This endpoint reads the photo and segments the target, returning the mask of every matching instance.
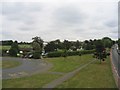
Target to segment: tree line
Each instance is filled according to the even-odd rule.
[[[50,42],[44,47],[45,52],[52,52],[56,50],[63,49],[77,51],[79,49],[83,48],[85,50],[91,50],[96,49],[96,46],[101,43],[104,47],[105,48],[111,48],[112,45],[115,44],[116,41],[115,41],[108,37],[105,37],[101,39],[96,40],[98,39],[91,40],[93,39],[82,41],[84,42],[78,41],[80,40],[75,41],[71,41],[65,40],[62,42],[58,39]]]
[[[84,42],[78,41],[80,40],[75,41],[63,40],[65,41],[60,41],[60,39],[59,39],[52,41],[48,42],[45,46],[44,43],[43,39],[39,38],[41,37],[35,36],[37,37],[32,38],[32,42],[28,43],[29,42],[19,42],[19,43],[16,41],[13,42],[12,40],[2,41],[2,45],[11,45],[11,47],[9,51],[9,54],[12,56],[17,56],[17,52],[18,54],[20,50],[18,44],[30,44],[32,46],[32,50],[33,58],[40,58],[41,55],[43,51],[46,53],[54,52],[55,51],[59,51],[61,50],[65,52],[72,50],[70,51],[77,51],[82,49],[87,50],[92,50],[97,49],[95,50],[99,51],[101,47],[104,48],[112,48],[110,47],[116,43],[118,43],[120,46],[120,39],[116,41],[115,41],[108,37],[105,37],[101,39],[97,39],[91,40],[93,39],[82,41]]]

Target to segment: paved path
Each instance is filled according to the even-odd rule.
[[[52,88],[50,89],[54,88],[65,81],[69,79],[75,75],[82,69],[89,65],[90,64],[96,60],[92,60],[92,61],[82,66],[81,66],[77,69],[73,71],[68,73],[61,77],[49,83],[42,87],[43,88]]]
[[[21,77],[28,76],[38,73],[44,72],[51,68],[53,65],[49,63],[44,61],[45,60],[37,59],[26,59],[20,58],[6,57],[2,57],[2,60],[5,60],[18,61],[22,63],[21,65],[13,68],[6,69],[2,69],[2,79],[18,78]]]

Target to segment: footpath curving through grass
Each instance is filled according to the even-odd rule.
[[[8,60],[2,60],[2,68],[5,69],[16,67],[22,64],[20,63],[22,62]]]
[[[103,61],[101,65],[100,62],[96,60],[96,61],[85,68],[79,71],[79,73],[72,78],[58,86],[57,88],[116,88],[116,85],[114,80],[113,77],[110,64],[110,60],[108,57],[107,59],[104,63]]]

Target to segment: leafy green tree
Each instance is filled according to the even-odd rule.
[[[42,52],[42,49],[40,45],[38,44],[40,43],[35,42],[34,41],[32,45],[33,47],[33,51],[34,49],[33,54],[33,58],[38,59],[39,59]]]
[[[12,45],[13,41],[11,40],[5,40],[4,42],[3,40],[1,44],[4,45]]]
[[[90,39],[89,41],[87,40],[84,41],[83,48],[86,50],[90,50],[95,49],[95,47],[94,42]]]
[[[105,48],[111,48],[113,42],[112,42],[111,38],[107,37],[104,37],[102,40],[103,44]]]
[[[106,53],[102,40],[97,40],[96,43],[96,54],[97,58],[100,60],[100,64],[102,59],[104,62],[104,58],[106,58]]]
[[[63,43],[64,49],[69,50],[72,45],[70,44],[72,43],[67,40],[64,40]]]
[[[56,48],[57,50],[56,45],[54,42],[49,42],[44,48],[45,52],[51,52],[55,51]]]
[[[65,49],[63,54],[64,60],[66,59],[67,55],[67,50]]]
[[[33,39],[32,45],[33,49],[33,58],[38,59],[39,59],[42,53],[43,47],[43,40],[39,37],[35,37],[31,39]]]
[[[9,53],[11,56],[15,56],[16,57],[19,52],[18,42],[16,41],[12,43],[14,44],[11,45],[10,51],[9,49]]]
[[[44,42],[40,37],[36,36],[37,37],[32,38],[33,42],[35,42],[39,43],[40,47],[43,47],[43,42]]]

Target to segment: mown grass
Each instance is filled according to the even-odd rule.
[[[100,62],[96,60],[96,61],[85,68],[79,71],[79,73],[77,74],[72,78],[58,86],[58,88],[116,88],[116,85],[114,80],[113,77],[110,65],[110,60],[108,57],[107,59],[104,63],[103,61],[101,65]]]
[[[89,65],[85,68],[83,69],[77,74],[72,78],[58,86],[57,88],[116,88],[116,86],[113,77],[111,69],[110,64],[109,58],[107,58],[107,60],[101,64],[100,63],[100,62],[96,60],[95,62]],[[46,73],[42,74],[38,74],[26,77],[14,79],[2,80],[3,86],[3,88],[41,88],[41,87],[55,79],[59,78],[62,75],[55,74],[51,74]],[[65,59],[63,57],[55,58],[46,58],[47,61],[53,63],[53,68],[48,71],[55,72],[62,72],[66,73],[72,71],[82,65],[85,64],[94,59],[93,57],[92,59],[92,55],[88,54],[90,55],[84,55],[80,57],[81,56],[70,56]]]
[[[37,74],[35,75],[34,75],[27,77],[20,78],[14,79],[2,80],[2,88],[40,88],[44,85],[57,78],[61,76],[61,75],[46,74]]]
[[[0,45],[0,50],[9,50],[11,46],[4,46]]]
[[[2,45],[4,46],[0,45],[0,50],[9,50],[11,46],[10,45],[6,46],[8,45]],[[31,48],[33,46],[26,44],[23,44],[19,45],[19,48]]]
[[[16,67],[22,64],[20,63],[22,62],[14,61],[6,60],[2,60],[2,67],[3,69]]]
[[[19,45],[19,48],[31,48],[33,46],[26,44],[21,44],[23,45]]]
[[[92,55],[88,54],[89,55],[82,55],[81,57],[79,56],[69,56],[66,58],[62,57],[54,58],[47,58],[46,60],[52,63],[53,63],[53,67],[54,66],[51,70],[50,68],[50,71],[57,72],[67,72],[65,73],[72,71],[82,65],[89,62],[89,61],[93,60]]]
[[[3,88],[39,88],[50,82],[55,79],[56,79],[62,75],[56,74],[49,74],[45,73],[47,74],[37,74],[32,76],[20,78],[14,79],[2,80],[3,82]],[[64,60],[65,59],[61,57],[57,58],[49,58],[45,59],[47,60],[52,63],[53,63],[53,68],[49,70],[51,71],[56,72],[68,72],[73,70],[83,64],[89,62],[87,61],[91,61],[92,57],[91,55],[85,55],[80,58],[79,56],[71,56],[66,58],[68,59]]]

